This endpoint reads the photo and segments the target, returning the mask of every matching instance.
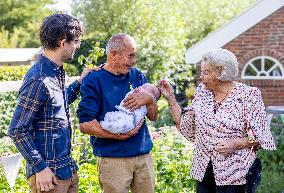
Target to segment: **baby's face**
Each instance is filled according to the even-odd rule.
[[[137,88],[137,92],[141,92],[140,91],[152,94],[153,95],[157,98],[161,98],[160,97],[161,94],[159,89],[155,86],[148,83],[145,84]]]

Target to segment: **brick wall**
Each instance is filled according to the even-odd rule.
[[[277,11],[242,34],[235,39],[222,47],[229,50],[234,53],[237,57],[240,64],[240,75],[244,66],[247,62],[255,57],[260,56],[268,56],[272,57],[276,59],[284,66],[284,7],[283,7]],[[263,99],[266,106],[277,105],[284,105],[284,80],[243,80],[239,79],[238,81],[246,84],[250,86],[256,86],[261,90]],[[198,78],[200,74],[200,65],[198,65],[197,74]]]

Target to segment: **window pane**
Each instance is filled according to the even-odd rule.
[[[265,71],[267,71],[272,68],[272,67],[275,63],[271,60],[267,59],[265,59]]]
[[[268,76],[264,73],[260,73],[259,76]]]
[[[253,61],[252,60],[252,64],[259,70],[257,71],[261,71],[261,59],[257,59]]]
[[[248,65],[245,72],[245,76],[256,76],[257,74],[257,72],[250,66],[252,65]]]
[[[281,70],[279,66],[277,67],[272,71],[271,71],[269,75],[272,76],[282,76]]]

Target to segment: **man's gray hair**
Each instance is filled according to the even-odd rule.
[[[106,47],[106,54],[109,55],[111,51],[122,52],[126,44],[130,42],[136,44],[134,38],[130,36],[127,34],[122,33],[118,33],[118,34],[113,35],[109,40]]]
[[[232,81],[236,79],[238,75],[238,62],[236,56],[231,52],[226,49],[225,49],[219,48],[221,49],[217,49],[211,50],[206,53],[202,56],[202,61],[203,61],[208,64],[213,68],[220,71],[220,75],[218,78],[219,80],[224,81]]]

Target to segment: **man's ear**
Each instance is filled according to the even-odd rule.
[[[63,39],[59,41],[59,47],[64,47],[64,46],[66,43],[66,39]]]

